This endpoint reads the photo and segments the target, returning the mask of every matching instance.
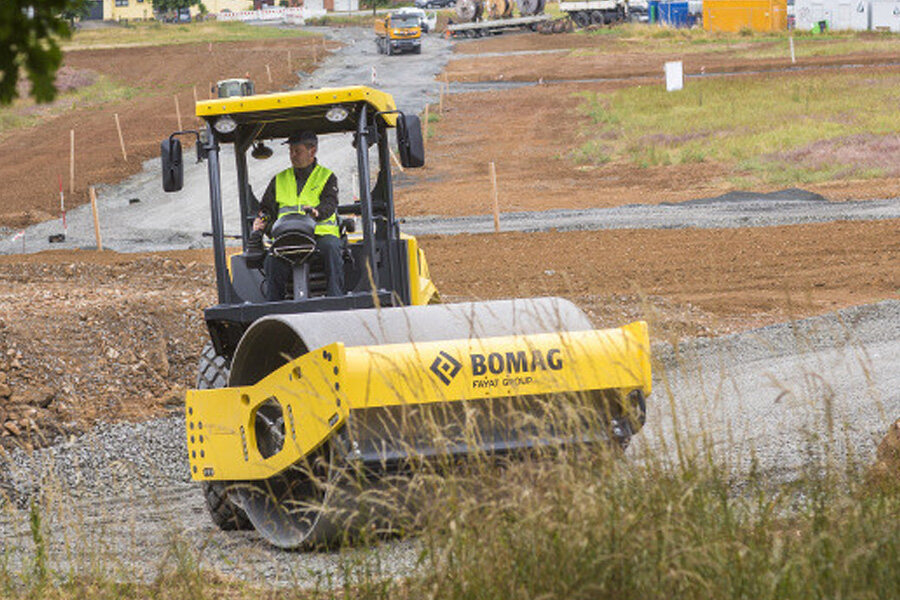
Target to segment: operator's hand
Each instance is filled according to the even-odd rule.
[[[301,210],[302,210],[313,217],[313,218],[318,219],[319,215],[317,208],[313,207],[305,206],[301,206]]]
[[[266,221],[261,217],[256,217],[253,223],[253,231],[261,231],[265,229],[266,225]]]

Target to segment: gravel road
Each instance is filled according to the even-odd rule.
[[[772,480],[790,480],[800,473],[807,458],[822,446],[812,439],[833,432],[835,457],[847,455],[868,463],[880,438],[900,411],[900,377],[895,358],[900,352],[900,301],[887,301],[879,304],[848,309],[834,314],[718,338],[691,340],[677,349],[658,343],[653,351],[657,361],[647,426],[628,452],[637,459],[644,450],[660,451],[664,442],[672,456],[675,424],[686,441],[705,433],[738,474],[745,472],[753,455]],[[387,542],[379,549],[363,548],[345,554],[281,552],[268,547],[253,533],[224,533],[215,529],[205,511],[199,489],[189,481],[184,459],[186,450],[181,416],[140,423],[101,426],[81,438],[32,453],[15,450],[3,466],[2,481],[8,499],[0,516],[0,538],[9,554],[10,566],[26,565],[31,551],[26,506],[37,491],[52,504],[45,517],[50,519],[53,567],[85,569],[100,563],[128,575],[154,576],[161,557],[176,547],[196,549],[206,566],[238,577],[280,585],[310,586],[329,580],[340,581],[342,565],[350,561],[366,561],[386,575],[401,575],[413,571],[420,549],[414,541]],[[829,430],[825,418],[830,417],[835,425]]]
[[[900,198],[868,201],[829,202],[819,195],[796,189],[791,189],[767,194],[736,192],[713,198],[694,200],[675,204],[635,205],[607,208],[500,213],[500,226],[502,231],[522,231],[628,229],[728,228],[760,227],[848,220],[900,219]],[[474,215],[461,217],[410,217],[403,219],[403,230],[411,235],[473,233],[488,233],[494,231],[493,215]]]

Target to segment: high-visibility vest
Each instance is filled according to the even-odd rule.
[[[289,168],[276,175],[276,202],[278,206],[278,217],[288,214],[300,213],[300,206],[315,207],[319,205],[321,192],[332,173],[329,169],[317,164],[308,177],[299,195],[297,193],[297,183],[293,168]],[[324,220],[316,222],[315,235],[329,235],[340,236],[336,212]]]

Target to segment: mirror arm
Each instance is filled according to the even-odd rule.
[[[197,163],[201,162],[203,160],[203,156],[201,154],[201,148],[202,144],[200,132],[197,130],[184,130],[182,131],[177,131],[171,134],[168,139],[169,139],[170,143],[175,137],[183,135],[193,135],[196,141]]]

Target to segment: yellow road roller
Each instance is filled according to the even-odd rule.
[[[405,168],[423,167],[425,158],[419,117],[400,112],[389,94],[368,87],[356,86],[212,99],[196,103],[196,113],[206,124],[205,130],[175,132],[161,143],[164,190],[182,190],[183,168],[182,136],[194,137],[199,160],[207,161],[218,302],[204,311],[210,339],[201,356],[196,389],[187,392],[185,430],[191,476],[202,484],[211,517],[222,530],[253,528],[268,542],[284,549],[325,545],[368,523],[380,504],[369,493],[423,465],[467,463],[475,457],[513,459],[529,452],[590,444],[624,446],[643,425],[651,374],[647,325],[639,321],[619,328],[597,330],[577,307],[561,298],[510,299],[483,302],[441,303],[416,238],[402,234],[394,213],[390,133],[396,138],[398,162]],[[284,211],[262,243],[254,231],[260,205],[249,184],[250,158],[261,161],[273,154],[270,145],[291,138],[301,130],[346,141],[346,152],[355,154],[356,202],[338,205],[334,225],[339,236],[344,273],[341,293],[328,295],[325,264],[308,219],[298,212]],[[241,216],[241,249],[226,250],[219,162],[224,145],[232,146],[238,182],[234,194]],[[283,299],[267,295],[267,260],[283,261],[294,278]]]

